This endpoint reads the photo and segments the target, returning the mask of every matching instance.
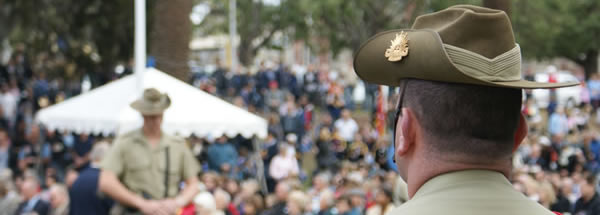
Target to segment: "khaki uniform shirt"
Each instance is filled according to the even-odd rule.
[[[153,199],[161,199],[165,198],[165,189],[166,155],[167,147],[169,152],[168,193],[167,197],[173,197],[177,195],[180,182],[189,178],[196,177],[199,170],[199,166],[197,161],[183,139],[162,133],[158,145],[152,147],[144,136],[141,129],[124,134],[116,139],[110,152],[106,155],[101,164],[102,170],[107,170],[115,173],[121,182],[132,192],[142,195],[142,193],[148,194]]]
[[[411,199],[392,212],[396,215],[503,215],[555,215],[534,201],[530,200],[521,193],[515,190],[503,174],[497,172],[481,170],[467,170],[463,171],[453,172],[440,175],[426,182]]]

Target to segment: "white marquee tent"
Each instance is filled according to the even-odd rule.
[[[224,134],[229,137],[233,137],[239,134],[247,138],[254,136],[261,138],[265,138],[267,134],[267,123],[264,119],[211,95],[153,68],[147,68],[143,75],[143,88],[156,87],[160,92],[165,92],[170,96],[172,103],[170,108],[164,113],[163,130],[168,133],[187,137],[193,134],[199,137],[218,137]],[[141,127],[142,123],[141,115],[128,105],[140,95],[136,85],[137,81],[135,75],[130,75],[55,105],[40,110],[36,116],[36,120],[50,129],[65,130],[81,133],[101,134],[122,133]]]

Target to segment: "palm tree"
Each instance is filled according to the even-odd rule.
[[[189,54],[189,43],[191,36],[191,23],[189,15],[193,6],[193,0],[156,0],[153,10],[153,16],[152,31],[150,37],[150,43],[149,45],[150,55],[154,57],[156,61],[156,67],[161,70],[183,81],[188,81],[189,68],[187,63]]]

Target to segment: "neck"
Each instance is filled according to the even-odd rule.
[[[592,200],[596,192],[594,190],[594,194],[593,192],[592,194],[587,196],[583,196],[583,197],[586,203],[587,202],[588,202]]]
[[[484,164],[473,162],[461,162],[456,160],[440,158],[440,155],[422,155],[414,157],[420,158],[408,167],[407,180],[408,192],[409,198],[412,198],[421,187],[429,180],[439,175],[451,172],[467,170],[488,170],[502,173],[505,177],[509,178],[511,170],[512,161],[508,158],[506,161],[490,164],[488,163]]]
[[[161,133],[160,129],[148,128],[150,127],[144,126],[142,130],[145,137],[152,140],[160,139],[161,135]]]

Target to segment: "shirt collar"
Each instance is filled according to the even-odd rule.
[[[141,128],[134,132],[134,142],[137,143],[142,144],[149,145],[149,142],[148,142],[146,137],[144,136],[142,128]],[[158,145],[159,147],[156,149],[161,148],[166,148],[168,145],[166,140],[165,142],[166,136],[166,135],[161,129],[161,136]]]
[[[507,178],[501,173],[489,170],[465,170],[461,171],[457,171],[442,174],[430,179],[418,189],[412,199],[417,199],[424,196],[437,192],[444,189],[454,187],[458,185],[472,184],[483,181],[487,184],[498,184],[510,187],[511,185]]]
[[[28,202],[27,200],[27,205],[25,207],[24,211],[32,211],[37,203],[40,199],[41,198],[39,194],[32,197]]]

